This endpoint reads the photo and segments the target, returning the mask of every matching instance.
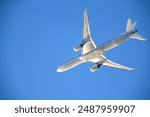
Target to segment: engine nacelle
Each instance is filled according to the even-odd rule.
[[[82,50],[82,48],[84,44],[80,44],[76,46],[72,49],[76,52]]]
[[[94,72],[98,70],[102,64],[101,63],[98,63],[94,64],[94,65],[90,67],[91,72]]]

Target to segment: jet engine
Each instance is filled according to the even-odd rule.
[[[102,64],[103,63],[98,63],[94,64],[94,65],[90,67],[91,72],[94,72],[98,70]]]
[[[84,44],[80,44],[76,46],[72,49],[76,52],[82,50],[82,48]]]

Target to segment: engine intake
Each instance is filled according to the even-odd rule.
[[[76,46],[72,49],[76,52],[82,50],[82,48],[84,44],[80,44]]]
[[[94,65],[90,67],[91,72],[94,72],[98,70],[102,64],[103,63],[98,63],[94,64]]]

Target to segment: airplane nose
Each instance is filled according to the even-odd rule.
[[[61,68],[63,67],[59,67],[57,70],[57,72],[62,72],[65,71]]]

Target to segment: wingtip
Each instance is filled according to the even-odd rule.
[[[60,66],[59,69],[58,67],[56,71],[59,72],[63,72],[63,71]]]
[[[143,38],[142,41],[146,41],[148,39]]]
[[[128,68],[128,70],[135,70],[135,68]]]
[[[84,13],[87,13],[87,6],[84,11]]]

